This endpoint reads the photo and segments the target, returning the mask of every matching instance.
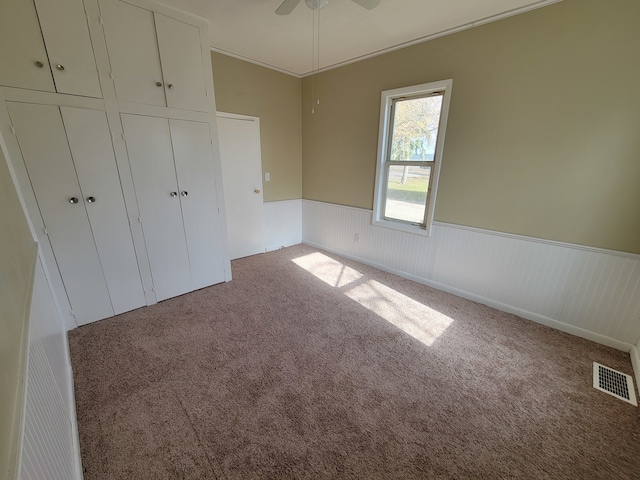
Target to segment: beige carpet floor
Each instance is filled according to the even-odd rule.
[[[632,374],[629,355],[306,246],[301,245],[232,262],[234,280],[73,330],[69,335],[75,381],[78,423],[85,479],[350,479],[640,479],[640,410],[592,387],[592,361]]]

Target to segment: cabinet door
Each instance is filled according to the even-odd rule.
[[[175,108],[200,111],[208,111],[200,35],[199,28],[160,14],[155,13],[155,22],[166,94],[167,106]]]
[[[142,220],[142,227],[149,260],[155,293],[158,301],[185,293],[192,290],[191,284],[189,260],[187,249],[170,136],[168,119],[125,114],[121,116],[138,205]]]
[[[100,7],[111,66],[118,100],[147,104],[166,106],[165,92],[157,44],[153,12],[125,3],[119,0],[100,0]]]
[[[193,288],[197,289],[224,281],[224,275],[219,215],[216,194],[215,179],[209,123],[176,120],[172,119],[170,123],[180,195],[190,262]]]
[[[36,0],[36,4],[41,27],[53,73],[57,92],[62,93],[101,98],[101,90],[91,43],[86,16],[82,0]]]
[[[78,108],[61,107],[62,116],[81,189],[115,314],[119,314],[146,305],[145,298],[125,206],[105,112]]]
[[[114,315],[108,291],[70,153],[61,116],[58,107],[7,102],[9,112],[32,186],[42,215],[67,294],[78,324],[84,324]],[[70,199],[78,199],[77,203],[70,203]]]
[[[34,5],[31,0],[0,0],[0,85],[55,92],[53,80]]]

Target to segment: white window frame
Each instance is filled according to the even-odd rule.
[[[376,180],[374,194],[374,203],[372,224],[420,235],[429,236],[431,232],[443,152],[453,79],[448,79],[440,81],[383,91],[381,95],[381,104],[376,171]],[[387,189],[388,164],[393,163],[388,161],[390,136],[393,109],[392,108],[394,100],[404,97],[424,96],[437,92],[443,92],[442,108],[440,118],[433,162],[430,173],[430,188],[426,203],[426,212],[424,224],[415,224],[399,220],[388,219],[384,217]]]

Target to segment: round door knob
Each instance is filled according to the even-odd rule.
[[[158,82],[160,81],[156,82],[156,86],[161,87],[163,85],[162,82]]]
[[[177,197],[178,193],[177,195],[177,192],[170,192],[170,196],[173,197]]]
[[[261,193],[260,192],[260,190],[258,189],[254,189],[254,193],[257,194]]]
[[[90,196],[86,198],[86,201],[89,203],[94,203],[96,201],[95,197],[91,196]]]
[[[188,192],[187,191],[183,191],[182,190],[181,195],[184,197],[188,196]]]
[[[72,197],[68,199],[69,203],[73,204],[77,204],[79,201],[77,197]]]
[[[56,65],[56,69],[60,71],[64,71],[65,69],[64,65],[58,64]]]
[[[167,86],[171,91],[174,87],[174,85],[172,84],[168,84]]]
[[[40,61],[36,61],[35,63],[34,61],[35,66],[39,68],[41,68],[45,65]]]

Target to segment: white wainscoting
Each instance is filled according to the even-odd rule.
[[[271,202],[264,203],[263,210],[263,216],[264,220],[263,227],[266,251],[270,251],[302,243],[302,199],[291,200]]]
[[[69,480],[82,478],[73,393],[73,387],[66,333],[63,321],[56,304],[40,257],[36,267],[30,316],[25,404],[19,479]]]
[[[362,262],[434,287],[621,350],[630,351],[640,338],[640,255],[605,250],[434,222],[431,236],[425,237],[371,225],[372,211],[307,200],[303,200],[303,242]]]

